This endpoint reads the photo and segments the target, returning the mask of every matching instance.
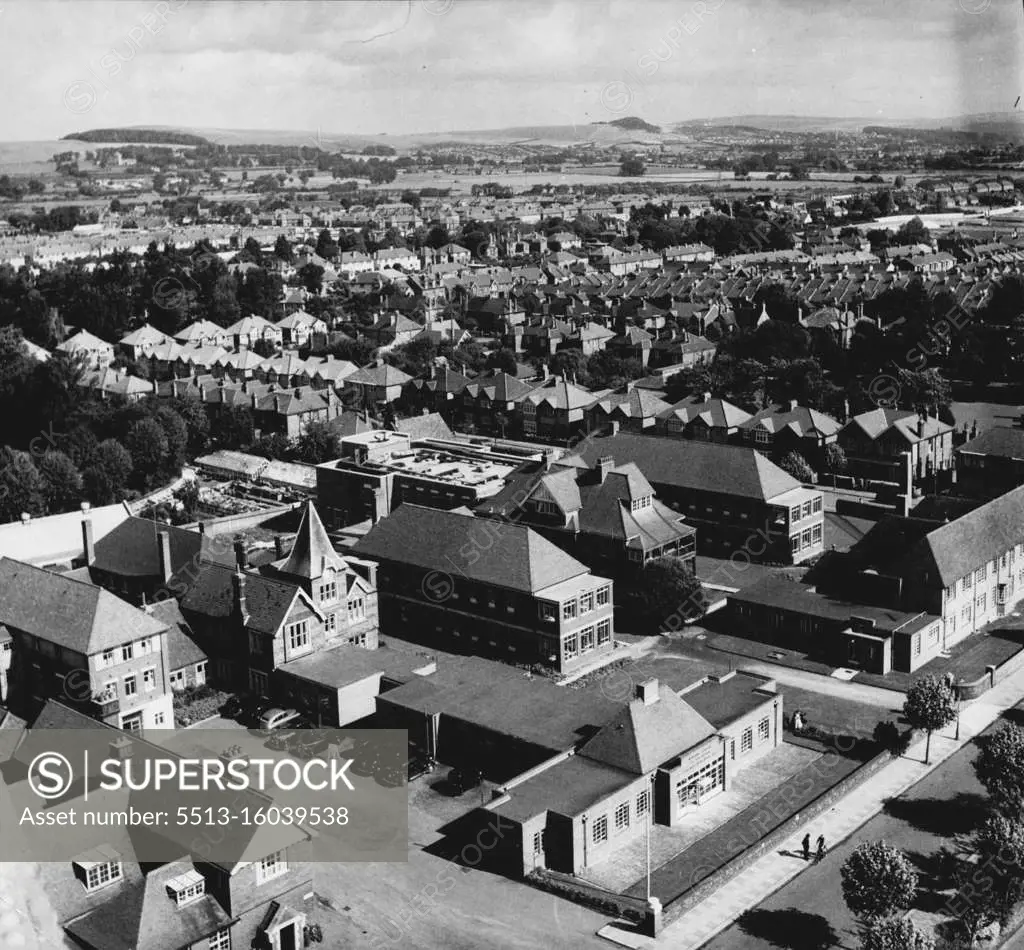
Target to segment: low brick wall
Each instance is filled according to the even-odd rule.
[[[645,920],[647,912],[647,905],[645,901],[609,891],[575,877],[546,869],[537,869],[526,877],[527,882],[540,889],[607,914],[624,918],[639,924]]]
[[[822,794],[763,838],[738,854],[734,858],[665,907],[662,919],[663,926],[677,919],[708,898],[733,878],[770,851],[775,850],[801,826],[830,808],[835,802],[875,774],[891,760],[892,756],[888,751],[882,751]]]

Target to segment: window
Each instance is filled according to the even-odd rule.
[[[167,887],[172,896],[179,907],[196,901],[205,894],[205,880],[201,874],[193,869],[167,882]]]
[[[365,632],[348,638],[347,642],[355,646],[366,647],[367,643],[367,635]],[[453,632],[457,636],[459,635],[457,631]]]
[[[289,646],[291,650],[303,649],[309,646],[309,636],[307,624],[305,621],[290,624],[286,629],[286,634]]]
[[[582,615],[591,612],[594,608],[594,594],[593,591],[581,594],[579,601],[579,613]]]
[[[208,950],[230,950],[230,928],[223,928],[209,938],[208,946]]]
[[[629,826],[630,822],[629,804],[627,802],[619,805],[616,809],[614,814],[615,828],[618,830],[623,829]]]
[[[595,641],[594,638],[595,636],[594,627],[588,627],[580,631],[580,650],[581,654],[593,650]]]
[[[359,597],[348,600],[348,619],[349,623],[354,623],[365,619],[365,605],[364,598]]]
[[[652,501],[650,495],[645,495],[631,500],[631,511],[635,512],[647,508],[651,507]]]
[[[562,604],[562,619],[565,620],[577,618],[577,604],[576,599]]]
[[[112,649],[108,649],[103,652],[101,665],[104,667],[114,666],[116,662],[115,655],[115,651]]]
[[[135,675],[131,675],[124,678],[124,696],[129,697],[136,695],[137,691],[137,679]]]
[[[645,789],[638,794],[636,801],[636,813],[638,817],[647,814],[649,809],[650,797],[650,791]]]
[[[791,538],[791,552],[794,554],[798,553],[800,549],[800,537],[798,533]]]
[[[607,606],[610,602],[610,587],[606,586],[597,590],[596,595],[596,601],[598,606]]]
[[[261,884],[280,876],[286,873],[289,868],[285,859],[285,852],[282,850],[273,853],[261,859],[258,865],[257,872],[257,883]]]
[[[144,638],[136,643],[137,654],[142,655],[152,653],[154,648],[152,638]]]
[[[533,834],[533,854],[540,854],[543,850],[543,832],[538,831]]]
[[[971,606],[969,605],[963,608],[961,615],[961,619],[965,622],[970,622],[971,616]]]
[[[592,829],[592,839],[595,844],[606,842],[608,839],[608,821],[607,816],[602,816],[594,821]]]
[[[86,856],[73,862],[73,868],[76,876],[83,884],[89,893],[120,881],[123,876],[122,864],[116,853],[106,845],[102,845]]]
[[[987,599],[987,595],[982,594],[978,599],[976,606],[976,613],[984,613],[986,609]]]
[[[165,714],[162,712],[158,712],[154,714],[154,726],[163,726],[165,723]]]
[[[578,640],[577,635],[574,633],[565,638],[564,643],[563,650],[565,658],[568,659],[576,656],[578,652]]]
[[[609,642],[611,638],[610,625],[610,620],[601,620],[597,625],[597,642],[599,646]]]
[[[332,613],[325,615],[324,625],[326,633],[333,633],[336,629],[336,615]]]
[[[184,689],[185,685],[185,675],[184,670],[170,672],[169,682],[172,689]]]
[[[921,640],[921,636],[919,633],[914,636],[914,655],[919,656],[921,652],[922,646]]]
[[[551,604],[543,602],[539,604],[539,616],[542,622],[554,622],[557,616],[557,610],[555,606]]]
[[[822,542],[823,532],[823,525],[818,524],[813,526],[811,534],[812,544],[819,544]]]
[[[156,686],[156,673],[155,668],[148,668],[143,671],[143,687],[145,691],[152,691]]]
[[[939,630],[938,625],[934,625],[929,631],[929,642],[934,643],[938,641],[939,634]]]
[[[821,513],[823,505],[823,501],[821,496],[816,496],[813,500],[813,504],[812,509],[814,513]]]
[[[768,717],[764,717],[759,721],[758,730],[759,741],[763,742],[768,740],[770,737],[770,721]]]
[[[250,630],[249,637],[250,654],[257,655],[262,655],[263,651],[263,640],[260,634]]]
[[[753,732],[752,727],[747,727],[743,732],[741,738],[741,753],[749,752],[752,748],[753,740]]]
[[[790,515],[790,519],[791,523],[795,523],[799,521],[801,517],[801,513],[802,507],[798,505],[791,508]]]
[[[762,428],[754,429],[754,441],[761,444],[766,444],[770,441],[770,436],[769,432]]]
[[[972,576],[973,575],[969,574],[961,579],[961,591],[963,592],[971,588],[972,584]]]
[[[987,575],[987,564],[975,571],[975,583],[980,583],[986,579]]]
[[[133,657],[133,644],[127,644],[121,647],[121,656],[122,662],[130,661]]]
[[[803,518],[807,518],[811,516],[812,510],[812,500],[808,500],[803,503],[802,516]]]
[[[333,601],[337,596],[337,584],[334,580],[329,582],[321,584],[319,591],[320,601]]]

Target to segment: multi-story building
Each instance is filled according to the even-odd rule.
[[[173,578],[169,589],[181,596],[181,608],[212,663],[213,678],[220,683],[268,696],[283,690],[275,674],[290,661],[336,647],[355,646],[374,651],[378,644],[378,615],[374,565],[337,555],[311,502],[307,503],[290,553],[258,568],[250,567],[244,542],[236,542],[234,568],[211,562]]]
[[[587,425],[586,410],[600,397],[608,393],[594,393],[568,382],[564,377],[552,377],[535,387],[520,400],[522,418],[522,432],[525,437],[561,442],[567,442],[584,433]]]
[[[662,556],[679,557],[693,573],[696,559],[696,531],[685,523],[681,515],[659,502],[650,484],[634,463],[616,466],[613,458],[604,457],[590,470],[545,461],[526,464],[507,477],[504,489],[477,505],[477,515],[530,526],[599,573],[613,577],[620,586],[631,581],[642,565]]]
[[[614,648],[612,581],[595,575],[583,564],[528,527],[475,518],[470,514],[405,504],[374,526],[352,549],[355,554],[378,562],[382,629],[454,652],[494,657],[510,663],[540,664],[566,673]]]
[[[971,439],[956,449],[957,493],[969,493],[975,497],[988,498],[997,496],[1024,485],[1024,428],[995,427]]]
[[[539,458],[542,451],[512,444],[481,444],[482,440],[470,441],[415,440],[399,431],[374,430],[340,439],[341,458],[317,466],[317,498],[327,523],[334,529],[369,520],[376,523],[404,502],[445,509],[471,507],[502,490],[507,476],[525,460]]]
[[[732,441],[741,428],[751,418],[748,413],[724,399],[713,397],[709,392],[698,396],[690,396],[664,409],[659,415],[657,421],[659,429],[667,435],[721,443]]]
[[[839,431],[838,440],[846,455],[850,472],[865,477],[902,482],[906,457],[909,453],[912,476],[919,480],[950,470],[954,465],[952,436],[954,428],[935,417],[904,410],[890,409],[877,409],[854,417]]]
[[[0,560],[0,624],[10,636],[0,647],[0,653],[10,653],[5,685],[10,687],[10,705],[21,710],[33,711],[52,696],[75,701],[93,718],[125,730],[138,731],[144,728],[173,728],[167,624],[90,582],[4,558]]]
[[[804,562],[823,552],[824,511],[822,493],[805,487],[758,452],[740,447],[621,433],[613,436],[590,438],[575,457],[566,459],[567,464],[577,459],[593,466],[603,457],[613,457],[620,465],[632,461],[653,487],[662,502],[679,513],[697,530],[698,552],[725,558],[741,551],[752,560],[791,564]]]
[[[449,405],[448,413],[442,412],[453,427],[461,431],[476,432],[512,437],[523,431],[523,414],[520,403],[535,388],[536,382],[526,382],[503,372],[497,372],[488,376],[477,378],[468,383]]]
[[[822,465],[826,446],[836,443],[841,426],[839,422],[825,414],[809,408],[800,406],[794,399],[785,404],[772,404],[740,424],[740,433],[744,442],[759,450],[776,458],[780,458],[793,451],[799,452],[811,465]]]

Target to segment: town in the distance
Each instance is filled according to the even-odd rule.
[[[238,861],[184,846],[174,861],[144,861],[121,831],[71,860],[0,865],[0,945],[95,950],[298,950],[305,947],[698,950],[1024,948],[1024,125],[1018,112],[948,124],[851,124],[769,115],[657,125],[622,109],[615,81],[604,89],[605,118],[587,125],[425,136],[284,135],[161,126],[89,127],[76,90],[66,103],[78,125],[47,154],[0,152],[0,802],[22,790],[42,730],[107,730],[118,757],[193,731],[226,762],[252,737],[301,761],[323,754],[329,730],[354,729],[353,783],[408,793],[407,861],[332,862],[310,858],[323,828],[257,826]],[[402,730],[408,745],[399,775],[360,762],[375,730]],[[89,785],[37,809],[68,807]]]

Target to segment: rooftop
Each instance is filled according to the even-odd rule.
[[[721,677],[709,677],[682,692],[686,702],[705,718],[717,729],[722,729],[761,706],[770,699],[764,692],[769,681],[761,677],[742,672],[729,672]]]

